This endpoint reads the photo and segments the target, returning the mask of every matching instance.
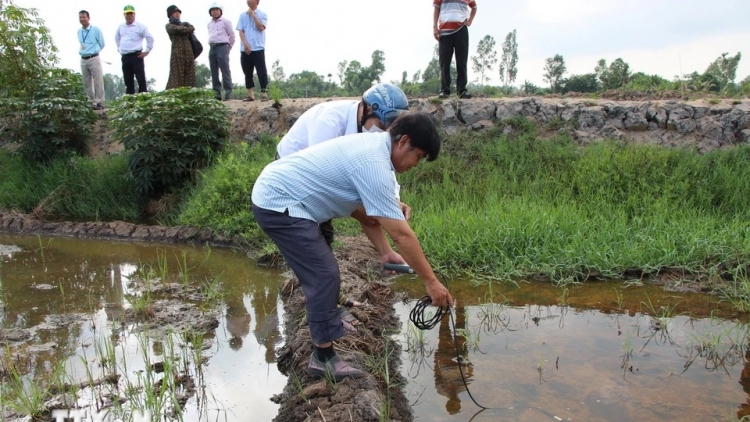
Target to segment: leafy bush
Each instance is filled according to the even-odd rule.
[[[6,122],[11,132],[11,140],[21,145],[17,151],[29,160],[37,162],[47,162],[71,152],[85,156],[88,148],[87,141],[91,136],[97,117],[83,91],[80,75],[65,69],[52,69],[44,76],[35,81],[31,86],[30,97],[0,98],[0,107],[3,111],[0,118]]]
[[[243,143],[227,149],[217,160],[215,164],[201,175],[200,179],[185,202],[177,219],[177,224],[209,228],[232,235],[240,235],[250,240],[257,240],[264,236],[255,223],[251,209],[251,193],[255,181],[265,166],[273,160],[277,139],[263,136],[260,143],[251,146]]]
[[[0,0],[0,56],[0,97],[12,97],[29,95],[34,82],[57,62],[56,51],[49,29],[44,24],[35,8],[23,8],[14,5],[12,0]]]
[[[216,154],[226,146],[229,130],[228,109],[223,103],[215,101],[213,91],[193,88],[180,88],[167,91],[126,96],[115,102],[110,110],[114,139],[122,143],[125,149],[132,152],[130,156],[128,175],[134,181],[139,192],[154,197],[180,187],[199,170],[210,164]]]

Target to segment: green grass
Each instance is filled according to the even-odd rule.
[[[143,202],[135,189],[135,185],[124,177],[127,170],[127,158],[123,156],[92,158],[71,157],[60,159],[46,166],[30,163],[6,151],[0,149],[0,208],[28,213],[36,210],[51,219],[86,220],[92,221],[137,220],[142,214]]]

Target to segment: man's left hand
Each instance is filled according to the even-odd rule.
[[[410,207],[406,204],[400,201],[399,202],[399,206],[405,218],[405,220],[409,221],[411,214],[411,207]]]

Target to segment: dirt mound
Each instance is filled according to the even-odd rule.
[[[313,346],[305,316],[305,299],[297,279],[293,278],[287,281],[282,289],[286,314],[285,328],[287,343],[279,352],[278,361],[279,369],[290,378],[284,391],[272,399],[281,405],[275,421],[283,422],[310,421],[377,421],[381,420],[410,421],[413,417],[409,404],[401,387],[406,381],[399,375],[400,355],[400,345],[385,335],[399,328],[399,321],[391,305],[399,299],[388,285],[387,275],[380,268],[378,256],[365,237],[344,239],[345,246],[336,252],[340,267],[343,297],[359,301],[364,305],[350,310],[361,321],[357,332],[348,334],[334,343],[337,353],[346,361],[369,374],[361,379],[347,379],[337,382],[310,376],[306,372]]]

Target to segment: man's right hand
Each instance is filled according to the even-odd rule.
[[[439,41],[440,37],[440,35],[439,31],[437,27],[434,27],[433,30],[433,35],[435,39]]]
[[[426,282],[426,288],[427,292],[431,299],[433,305],[439,307],[443,307],[448,306],[452,308],[454,304],[453,299],[450,294],[447,288],[437,280],[434,280],[430,282]]]

